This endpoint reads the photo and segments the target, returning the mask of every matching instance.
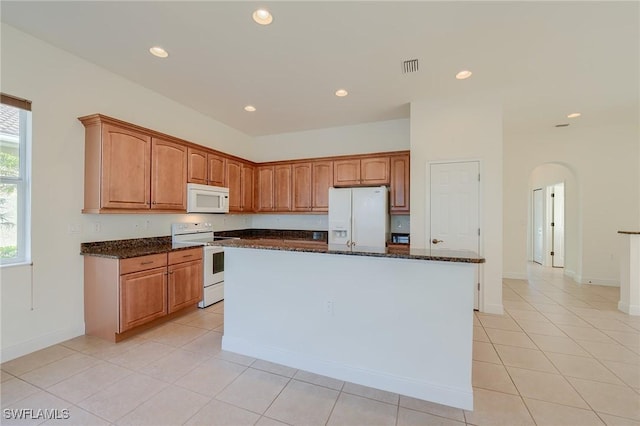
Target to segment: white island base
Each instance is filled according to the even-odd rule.
[[[472,357],[474,263],[434,261],[352,255],[225,247],[225,324],[222,349],[350,382],[464,409],[473,409],[473,397],[471,381]]]

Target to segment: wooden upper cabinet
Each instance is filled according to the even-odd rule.
[[[270,212],[274,210],[274,166],[259,166],[256,170],[257,176],[256,183],[256,210],[259,212]]]
[[[334,173],[333,186],[339,186],[376,185],[389,185],[389,163],[389,157],[383,157],[377,156],[375,157],[369,157],[334,161]]]
[[[227,159],[226,164],[226,174],[225,178],[229,192],[229,212],[237,212],[241,211],[242,187],[241,181],[242,171],[242,164],[238,161],[230,159]]]
[[[366,185],[388,185],[390,182],[389,176],[390,162],[389,157],[374,157],[370,158],[363,158],[360,160],[361,168],[360,174],[361,184]]]
[[[409,154],[404,155],[392,156],[390,160],[391,175],[390,194],[391,202],[390,209],[391,213],[402,214],[410,213],[410,204],[409,206],[410,194],[409,192],[410,188],[410,159]]]
[[[244,212],[252,212],[255,210],[254,205],[254,195],[255,169],[252,165],[246,164],[242,164],[241,189],[242,194],[241,201],[241,210]]]
[[[208,172],[208,184],[213,186],[226,187],[227,162],[226,158],[218,155],[209,153],[207,156]]]
[[[148,209],[150,201],[150,179],[151,137],[142,133],[122,127],[108,124],[102,124],[101,134],[92,141],[87,140],[86,154],[85,163],[85,210],[106,208],[125,209]],[[95,131],[99,129],[90,129]]]
[[[278,165],[274,166],[274,207],[275,211],[284,212],[292,210],[292,173],[291,175],[292,168],[290,164],[285,164],[283,165]]]
[[[156,138],[152,138],[151,193],[151,209],[176,210],[186,210],[187,157],[187,148],[183,145]]]
[[[203,184],[207,184],[207,155],[206,151],[199,150],[192,148],[188,148],[188,175],[187,182],[192,183]]]
[[[311,211],[312,207],[312,163],[296,163],[292,165],[292,175],[293,211]]]
[[[328,212],[328,192],[333,183],[334,161],[317,161],[312,163],[312,211],[317,212]]]
[[[334,161],[334,173],[333,182],[334,186],[341,186],[360,185],[360,159],[354,159],[352,160],[342,160]]]

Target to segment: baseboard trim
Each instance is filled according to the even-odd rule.
[[[27,340],[11,346],[0,348],[0,362],[5,362],[36,351],[59,343],[81,335],[85,334],[85,325],[83,323],[73,327],[60,330],[45,334],[32,339]]]
[[[311,358],[304,354],[292,352],[269,346],[252,344],[244,339],[235,338],[225,335],[222,340],[222,349],[248,356],[273,362],[322,375],[358,384],[418,398],[424,400],[469,410],[473,410],[473,392],[471,386],[463,389],[449,387],[417,380],[411,378],[392,375],[328,361],[316,358]]]
[[[630,315],[636,316],[640,316],[640,305],[630,305],[621,301],[619,301],[618,305],[618,309]]]
[[[581,284],[592,285],[597,285],[614,287],[618,287],[621,285],[620,284],[618,280],[601,279],[591,278],[582,278],[580,282]]]
[[[503,275],[503,279],[512,279],[525,280],[529,278],[526,273],[505,272],[504,272]]]
[[[485,313],[491,314],[502,315],[504,314],[504,308],[502,304],[488,304],[484,303],[482,312]]]

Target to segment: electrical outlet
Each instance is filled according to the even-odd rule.
[[[333,301],[327,301],[325,306],[326,312],[328,315],[333,316],[334,314],[334,305]]]
[[[139,222],[134,222],[134,226],[133,224],[134,231],[138,231],[142,228],[142,224]]]
[[[78,224],[69,224],[68,227],[68,234],[80,234],[81,232],[81,226]]]
[[[92,226],[92,229],[94,233],[98,233],[101,232],[101,223],[99,222],[94,222]]]
[[[151,225],[151,220],[145,220],[144,223],[144,229],[146,230],[150,229]]]

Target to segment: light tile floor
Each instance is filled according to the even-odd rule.
[[[503,292],[505,314],[501,316],[476,313],[474,320],[474,346],[473,361],[474,411],[465,411],[365,387],[226,352],[221,350],[224,302],[180,318],[117,345],[94,338],[82,336],[2,364],[1,388],[2,424],[129,425],[308,425],[381,425],[404,426],[431,425],[551,425],[555,426],[610,425],[640,425],[640,318],[626,315],[616,310],[619,293],[617,288],[576,284],[562,276],[562,271],[530,266],[529,281],[504,279]],[[69,420],[17,421],[5,418],[6,409],[69,409]]]

